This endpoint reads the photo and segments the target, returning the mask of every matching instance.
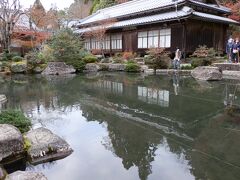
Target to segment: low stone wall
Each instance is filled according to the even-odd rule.
[[[217,67],[222,71],[227,71],[225,70],[230,71],[240,71],[240,63],[214,63],[213,66]]]
[[[231,79],[240,80],[240,71],[223,71],[223,78],[226,79]]]
[[[175,73],[178,73],[182,75],[189,76],[191,75],[192,70],[182,70],[166,69],[158,69],[156,72],[156,74],[171,75]],[[148,69],[144,71],[144,73],[152,75],[150,74],[154,74],[154,70],[152,69]]]

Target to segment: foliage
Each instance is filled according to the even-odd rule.
[[[97,57],[93,55],[89,54],[90,55],[86,55],[83,59],[85,63],[95,63],[97,61]]]
[[[196,49],[193,54],[192,57],[205,58],[211,58],[215,57],[216,53],[216,52],[213,48],[209,48],[205,45],[201,46],[201,45],[197,48]]]
[[[116,53],[112,58],[114,63],[120,63],[120,64],[124,63],[124,59],[122,58],[122,54],[120,53]]]
[[[30,130],[31,123],[30,119],[27,118],[21,111],[17,110],[5,110],[0,113],[0,124],[10,124],[18,128],[22,133],[26,132]]]
[[[59,61],[63,61],[67,63],[71,62],[75,62],[77,60],[81,60],[81,59],[86,53],[83,49],[83,45],[81,40],[76,34],[75,35],[71,29],[63,29],[56,33],[49,41],[49,45],[51,49],[52,47],[53,52],[53,56],[55,60]]]
[[[16,52],[9,52],[8,50],[4,50],[3,54],[1,56],[1,61],[10,61],[14,58],[12,57],[18,56],[20,55]]]
[[[216,51],[212,48],[208,48],[208,47],[204,45],[205,46],[200,46],[196,49],[191,57],[192,57],[191,63],[192,67],[197,68],[195,67],[202,66],[208,66],[212,64],[213,60],[214,60],[216,55]]]
[[[25,137],[27,136],[23,136],[24,140],[24,150],[27,151],[31,148],[31,142]]]
[[[170,66],[171,58],[170,60],[169,54],[164,50],[166,49],[160,48],[153,48],[148,51],[148,55],[145,59],[145,63],[151,68],[153,68],[156,73],[156,69],[168,69]]]
[[[33,52],[31,52],[27,53],[24,58],[27,60],[28,65],[32,66],[33,68],[40,64],[41,64],[42,61],[43,60],[38,58],[40,57],[41,59],[41,54],[40,56],[38,52],[31,51]]]
[[[193,68],[191,64],[186,64],[188,65],[181,65],[181,69],[184,70],[192,70]]]
[[[45,62],[49,62],[54,61],[54,59],[53,52],[54,52],[52,48],[51,49],[48,45],[44,45],[42,51],[41,49],[42,57],[43,58]]]
[[[14,56],[12,59],[12,61],[16,62],[23,61],[25,59],[20,56]]]
[[[239,21],[240,21],[240,1],[233,2],[235,1],[232,0],[230,1],[222,3],[227,7],[231,9],[232,13],[229,17],[234,20]]]
[[[134,59],[136,56],[137,55],[132,52],[124,52],[122,58],[126,60]]]
[[[78,72],[83,72],[84,68],[85,70],[86,63],[81,59],[79,59],[75,58],[77,59],[72,59],[72,61],[65,62],[69,65],[72,65],[76,70]]]
[[[206,58],[193,58],[191,62],[191,66],[194,68],[198,67],[199,66],[208,66],[212,64],[212,61],[210,59]]]
[[[116,4],[115,0],[94,0],[93,3],[93,5],[91,11],[93,13],[100,9],[101,9],[112,6]]]
[[[130,72],[140,72],[141,67],[140,66],[140,65],[133,61],[129,61],[126,63],[126,67],[125,71]]]

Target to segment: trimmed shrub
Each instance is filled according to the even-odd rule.
[[[26,132],[30,130],[31,123],[30,119],[27,118],[21,111],[17,110],[5,110],[7,111],[2,111],[0,114],[0,124],[9,124],[14,126],[18,128],[21,132],[22,133]]]
[[[93,55],[89,54],[90,55],[86,55],[83,59],[84,62],[87,63],[95,63],[97,61],[97,57]]]
[[[19,53],[13,52],[10,53],[8,50],[4,50],[4,51],[1,58],[2,61],[8,61],[12,60],[13,57],[18,56],[19,56]]]
[[[16,56],[12,58],[12,61],[16,62],[23,61],[25,59],[20,56]]]
[[[145,60],[145,64],[149,65],[149,67],[154,69],[155,73],[156,71],[156,69],[168,69],[170,67],[171,61],[171,60],[168,53],[164,50],[166,49],[160,48],[153,48],[148,51],[148,56],[146,56]]]
[[[181,69],[184,70],[192,70],[193,68],[191,64],[187,65],[181,66]]]
[[[75,59],[77,60],[73,60],[66,62],[66,64],[71,65],[75,68],[77,72],[83,72],[84,68],[85,70],[86,63],[80,59],[79,60]]]
[[[193,58],[191,62],[191,66],[194,68],[201,66],[209,66],[213,63],[212,62],[210,59],[206,58]]]
[[[122,56],[123,59],[128,60],[135,58],[137,56],[132,52],[124,52]]]
[[[127,62],[125,71],[128,72],[140,72],[141,67],[140,66],[140,65],[133,61],[128,61],[130,62]]]
[[[207,66],[211,65],[214,60],[215,60],[216,52],[213,48],[208,48],[208,47],[204,45],[205,46],[199,46],[195,51],[191,57],[192,57],[191,62],[192,67],[197,68],[195,67],[202,66]]]

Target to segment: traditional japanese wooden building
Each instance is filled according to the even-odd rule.
[[[231,10],[220,5],[217,0],[134,0],[128,2],[100,10],[86,18],[77,25],[78,28],[75,32],[83,36],[85,41],[85,48],[89,50],[95,50],[100,49],[100,44],[103,44],[103,46],[105,53],[126,52],[136,52],[141,53],[152,47],[161,47],[172,52],[176,51],[176,47],[180,48],[185,54],[193,52],[199,45],[207,45],[208,47],[212,47],[219,51],[224,51],[227,38],[227,30],[230,24],[238,24],[238,22],[227,17],[231,14]],[[98,38],[89,35],[91,31],[106,28],[105,38],[103,43],[99,42]]]

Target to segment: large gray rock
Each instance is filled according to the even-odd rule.
[[[11,72],[14,73],[23,73],[27,72],[27,63],[25,62],[15,62],[17,63],[12,63],[11,66]]]
[[[42,173],[36,172],[21,171],[17,171],[13,173],[9,175],[8,174],[5,180],[47,180],[47,179]]]
[[[191,72],[192,77],[193,77],[198,80],[209,81],[213,81],[222,80],[222,74],[219,68],[217,67],[201,66],[196,68]]]
[[[16,161],[23,157],[24,150],[24,146],[23,137],[20,131],[15,127],[11,125],[4,124],[0,124],[0,162],[3,163],[10,161]],[[2,161],[4,162],[1,162]]]
[[[64,158],[70,155],[73,151],[67,142],[58,136],[54,134],[49,130],[44,128],[39,128],[29,132],[26,134],[26,138],[30,143],[31,145],[28,151],[28,155],[30,163],[35,164],[52,161],[55,160]]]
[[[125,71],[126,67],[126,65],[124,64],[110,64],[109,67],[109,71]]]
[[[89,63],[87,64],[86,64],[85,68],[85,72],[96,72],[100,70],[100,66],[97,64],[93,63]]]
[[[49,62],[47,66],[43,72],[41,73],[44,75],[55,75],[70,74],[75,73],[76,71],[73,66],[68,65],[63,62]]]

